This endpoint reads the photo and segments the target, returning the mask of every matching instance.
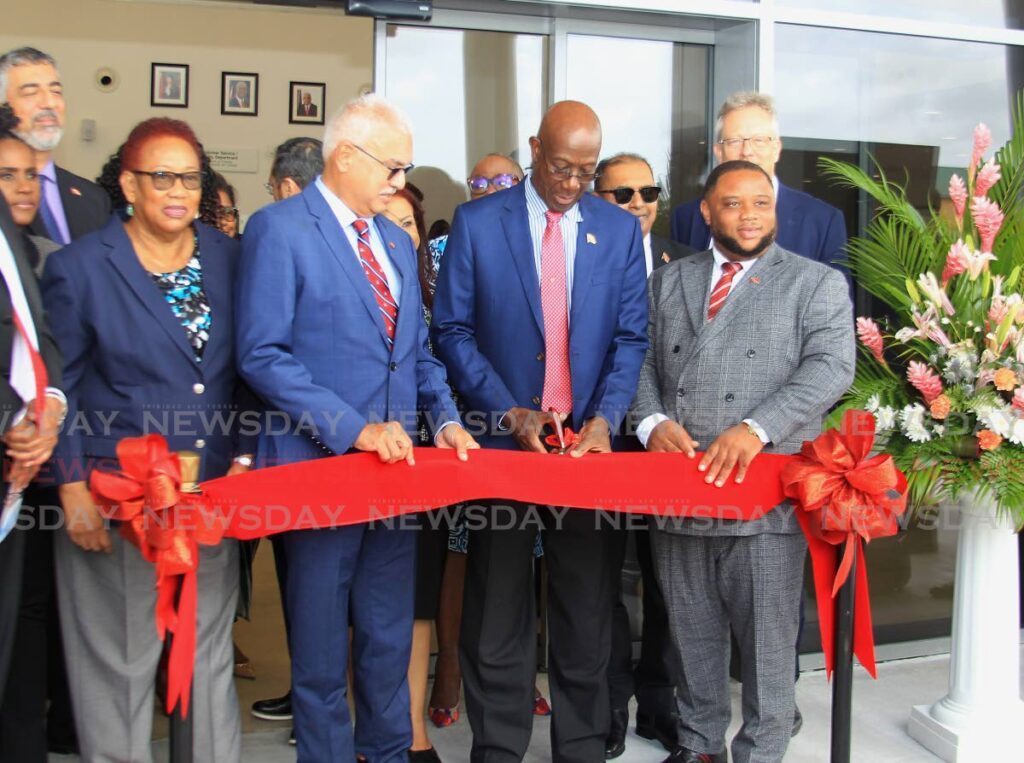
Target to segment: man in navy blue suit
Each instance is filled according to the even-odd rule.
[[[584,192],[595,175],[601,144],[600,121],[582,102],[563,101],[549,108],[531,145],[532,170],[527,181],[457,208],[435,293],[432,332],[434,346],[464,402],[482,424],[481,445],[546,454],[543,428],[570,427],[581,436],[566,458],[607,451],[634,395],[646,345],[647,311],[644,254],[639,224],[634,216]],[[518,761],[524,758],[531,736],[536,643],[536,622],[532,557],[537,528],[541,528],[548,573],[549,672],[553,710],[551,732],[553,761],[602,761],[609,722],[607,671],[610,648],[612,584],[605,538],[594,511],[491,506],[471,523],[460,646],[467,710],[473,734],[471,761]]]
[[[384,99],[372,95],[353,100],[328,122],[324,139],[325,164],[322,176],[300,194],[260,210],[248,223],[240,266],[237,308],[237,347],[241,373],[272,410],[284,414],[293,425],[268,427],[258,440],[257,465],[288,463],[356,451],[376,452],[383,462],[414,464],[410,434],[415,432],[420,409],[434,425],[436,446],[455,449],[462,460],[476,444],[460,425],[442,365],[428,353],[415,250],[408,236],[381,214],[412,168],[412,136],[404,117]],[[380,524],[290,532],[283,537],[288,562],[287,597],[292,665],[292,701],[299,762],[352,761],[359,754],[376,763],[405,762],[412,737],[406,672],[409,660],[413,615],[415,532]],[[347,701],[346,670],[350,628],[358,723],[353,736]],[[340,486],[336,502],[345,503],[344,487]]]
[[[775,168],[781,153],[782,145],[773,99],[769,95],[753,92],[739,92],[729,97],[720,108],[717,119],[713,152],[717,163],[739,159],[752,162],[762,167],[772,179],[776,192],[777,242],[780,247],[813,260],[832,265],[844,257],[843,249],[847,239],[845,223],[842,215],[838,209],[805,193],[781,184],[775,174]],[[708,250],[711,244],[711,233],[700,211],[700,200],[698,198],[679,206],[672,212],[671,237],[700,251]]]

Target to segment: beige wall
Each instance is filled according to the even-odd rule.
[[[65,87],[68,115],[65,136],[56,154],[58,164],[92,179],[135,123],[155,115],[187,120],[207,147],[258,149],[258,172],[226,174],[238,190],[241,210],[246,216],[270,200],[264,189],[274,147],[286,138],[304,135],[322,138],[322,126],[288,124],[288,81],[325,82],[328,114],[372,81],[373,21],[346,17],[340,12],[286,10],[247,5],[138,2],[119,0],[5,0],[0,20],[0,51],[31,44],[56,57]],[[183,63],[190,65],[189,108],[150,107],[150,62]],[[222,71],[259,73],[259,116],[221,116],[220,111],[220,75]],[[115,69],[121,85],[112,93],[101,92],[94,83],[96,71],[102,67]],[[96,139],[92,142],[81,141],[81,120],[96,120]]]

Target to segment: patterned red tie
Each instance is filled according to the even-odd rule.
[[[731,285],[735,276],[742,268],[741,264],[734,262],[727,262],[722,264],[722,275],[715,285],[710,296],[707,318],[709,322],[716,316],[723,306],[730,292]]]
[[[384,320],[384,324],[389,347],[393,346],[398,314],[398,306],[389,287],[386,276],[370,247],[369,226],[365,220],[357,218],[352,224],[358,235],[358,254],[365,273],[369,281]]]
[[[566,264],[560,223],[563,213],[546,211],[547,225],[542,239],[541,254],[541,296],[545,335],[545,373],[542,397],[542,410],[547,411],[553,410],[560,413],[572,413],[572,389],[569,356],[569,334],[567,300]]]

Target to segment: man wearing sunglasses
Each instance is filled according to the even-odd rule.
[[[518,184],[524,178],[524,173],[519,164],[509,157],[498,153],[491,153],[480,159],[474,167],[467,181],[470,193],[471,201],[511,187]]]
[[[664,601],[654,573],[647,530],[634,531],[628,526],[609,530],[610,567],[613,581],[612,599],[613,603],[612,646],[608,674],[608,683],[611,709],[609,734],[605,746],[605,759],[616,758],[624,752],[629,718],[628,704],[632,695],[637,697],[636,732],[642,737],[659,740],[669,752],[676,746],[678,721],[674,692],[678,674],[677,660],[671,640]],[[651,167],[643,157],[632,153],[620,153],[601,161],[596,169],[595,193],[634,215],[639,221],[644,244],[647,277],[656,269],[694,252],[691,247],[653,235],[661,189],[655,183]],[[635,538],[637,563],[640,567],[643,587],[641,654],[635,670],[632,665],[632,637],[628,611],[622,600],[621,586],[613,584],[621,578],[630,534]],[[623,450],[644,451],[636,436],[626,434],[615,441]]]
[[[844,256],[842,251],[847,239],[845,221],[838,209],[805,193],[781,184],[776,175],[776,165],[781,155],[782,145],[773,99],[769,95],[753,92],[739,92],[729,97],[720,108],[717,119],[713,151],[716,163],[741,159],[759,165],[772,180],[776,195],[777,233],[779,246],[800,255],[844,270],[835,263]],[[711,233],[701,214],[699,198],[677,207],[672,216],[672,238],[700,250],[707,250],[711,244]]]
[[[482,446],[535,453],[531,458],[602,458],[634,395],[646,347],[647,304],[641,230],[635,218],[587,194],[600,155],[601,127],[596,114],[582,102],[561,101],[547,111],[536,136],[530,139],[532,168],[528,179],[509,190],[457,207],[435,294],[431,337],[451,382],[483,431],[478,437]],[[523,760],[531,739],[537,640],[532,558],[538,522],[525,520],[522,509],[499,501],[476,512],[470,531],[460,649],[467,712],[473,733],[472,760]],[[532,513],[539,520],[548,568],[552,760],[593,761],[603,759],[609,719],[607,673],[611,634],[611,584],[603,520],[589,510],[540,508]],[[557,444],[566,455],[548,454],[543,442],[549,433]],[[565,439],[567,427],[580,434],[578,442]]]

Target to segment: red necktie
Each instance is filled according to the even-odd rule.
[[[372,289],[384,320],[384,324],[389,347],[393,344],[397,322],[398,312],[398,306],[388,285],[386,276],[378,261],[371,251],[368,224],[365,220],[357,218],[352,224],[358,235],[358,250],[359,258]]]
[[[738,263],[732,262],[727,262],[722,264],[722,275],[715,285],[710,296],[707,316],[708,322],[716,316],[723,306],[730,292],[731,285],[735,276],[743,267]]]
[[[572,391],[569,355],[569,337],[565,256],[560,225],[562,213],[546,211],[547,225],[543,236],[541,250],[541,297],[545,336],[545,373],[542,397],[542,409],[546,411],[553,410],[560,413],[572,413]]]
[[[12,299],[12,313],[14,325],[27,346],[31,360],[36,392],[34,403],[37,427],[41,426],[45,404],[45,392],[48,385],[48,375],[40,353],[32,343],[23,323],[14,307]]]

